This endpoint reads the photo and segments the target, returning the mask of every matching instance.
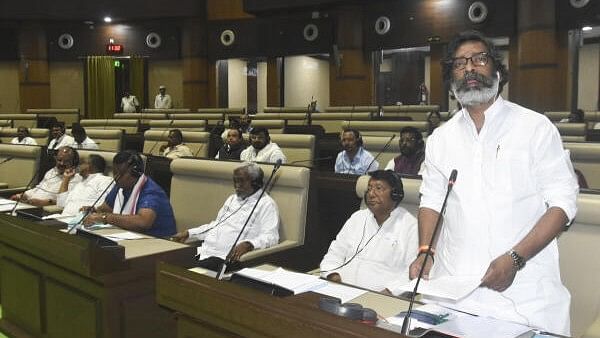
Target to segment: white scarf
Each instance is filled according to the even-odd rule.
[[[113,208],[113,213],[118,214],[128,215],[132,215],[136,214],[137,210],[137,204],[141,190],[144,186],[147,181],[146,175],[141,175],[138,179],[135,185],[132,190],[131,194],[126,202],[124,206],[123,205],[125,198],[123,192],[123,188],[119,188],[115,202]]]

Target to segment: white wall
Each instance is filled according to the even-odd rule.
[[[317,100],[317,109],[322,111],[329,106],[329,61],[322,60],[306,56],[285,57],[284,68],[284,78],[285,76],[284,86],[285,90],[284,95],[285,106],[292,107],[306,107],[310,104],[311,98]]]
[[[578,91],[578,102],[577,107],[586,111],[598,111],[599,99],[598,95],[599,91],[598,84],[599,84],[600,64],[600,43],[584,45],[580,50],[579,55]]]
[[[257,82],[257,112],[262,112],[265,106],[267,106],[267,62],[258,62],[257,65],[258,72],[257,77],[258,75]]]
[[[228,59],[228,107],[247,107],[247,72],[246,61],[238,59]]]
[[[15,61],[16,62],[0,62],[0,78],[2,82],[0,93],[0,113],[20,113],[19,102],[19,63]]]

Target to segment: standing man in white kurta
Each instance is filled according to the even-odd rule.
[[[333,281],[355,285],[377,291],[381,291],[387,288],[392,283],[403,279],[408,282],[408,267],[414,259],[414,255],[417,250],[418,235],[417,230],[417,219],[405,209],[399,206],[404,195],[402,182],[399,176],[391,170],[378,170],[371,173],[364,199],[368,208],[354,213],[346,222],[336,238],[331,244],[327,253],[320,264],[321,276]]]
[[[508,77],[508,72],[497,49],[480,32],[463,32],[451,42],[443,66],[444,79],[463,108],[448,122],[435,130],[428,140],[426,148],[425,170],[420,191],[422,195],[419,213],[419,253],[410,270],[410,278],[416,277],[421,266],[441,207],[450,173],[454,169],[458,169],[458,178],[449,197],[443,225],[435,247],[435,262],[428,261],[424,274],[430,278],[448,275],[459,276],[469,275],[481,276],[481,286],[469,295],[455,303],[454,307],[473,313],[521,323],[568,336],[570,329],[569,312],[570,294],[561,282],[556,238],[576,214],[577,182],[568,164],[558,131],[547,118],[542,115],[501,98],[499,94]]]

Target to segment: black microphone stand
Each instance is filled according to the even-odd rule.
[[[365,170],[364,174],[362,175],[367,174],[371,166],[378,158],[384,152],[388,149],[393,139],[394,140],[396,136],[396,134],[393,134],[384,146],[377,154],[369,164]]]
[[[274,175],[281,165],[279,160],[275,165],[271,174],[260,194],[258,198],[238,235],[227,254],[226,258],[222,264],[216,276],[216,280],[222,280],[224,274],[226,270],[228,264],[231,263],[231,258],[230,260],[231,255],[249,222],[256,208],[263,196],[266,190],[267,190]]]
[[[429,244],[427,252],[425,254],[425,258],[421,266],[417,280],[410,299],[408,311],[406,312],[401,329],[401,334],[408,335],[408,326],[418,288],[424,272],[424,268],[426,265],[429,257],[432,256],[432,247],[442,222],[442,217],[445,211],[448,197],[451,191],[456,180],[457,174],[457,170],[453,169],[449,178],[447,190],[440,213],[438,218],[431,238]]]
[[[158,144],[163,138],[166,132],[168,132],[170,128],[174,122],[174,119],[171,119],[167,127],[163,131],[160,135],[160,136],[150,149],[148,153],[150,155],[152,155],[152,153],[155,148]],[[159,155],[160,157],[160,154]]]
[[[25,192],[29,190],[32,183],[34,182],[35,178],[39,176],[41,167],[40,165],[40,168],[38,168],[31,179],[27,184],[25,187],[25,190],[23,191],[13,207],[10,212],[9,215],[12,215],[15,211],[17,207],[22,201],[25,195]]]

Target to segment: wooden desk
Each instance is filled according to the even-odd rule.
[[[106,250],[79,236],[68,235],[53,228],[5,215],[0,215],[0,293],[3,312],[0,327],[4,332],[16,337],[104,337],[108,338],[131,337],[173,337],[175,322],[171,314],[157,305],[155,299],[155,268],[157,259],[180,264],[194,254],[195,249],[181,244],[153,238],[120,242],[116,250]]]
[[[238,285],[225,281],[219,281],[185,269],[165,263],[159,263],[157,277],[157,303],[177,312],[177,337],[185,338],[204,337],[321,337],[402,337],[396,333],[333,315],[317,308],[320,295],[310,293],[284,298],[275,297]],[[403,302],[391,297],[382,296],[392,301]]]

